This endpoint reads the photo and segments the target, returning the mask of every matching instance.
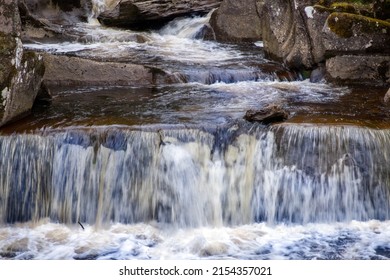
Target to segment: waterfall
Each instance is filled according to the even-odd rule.
[[[237,225],[264,221],[270,223],[299,223],[343,221],[377,219],[382,220],[390,218],[389,182],[390,171],[386,168],[389,164],[390,131],[351,127],[300,127],[292,125],[267,129],[260,127],[249,133],[239,133],[234,129],[213,133],[195,129],[180,130],[140,131],[112,128],[26,135],[0,136],[1,159],[0,188],[0,219],[2,223],[35,220],[48,217],[54,221],[73,223],[80,221],[97,225],[111,222],[132,223],[155,221],[182,227]]]

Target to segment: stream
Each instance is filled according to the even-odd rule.
[[[80,38],[76,41],[40,41],[24,43],[25,49],[105,61],[135,63],[160,69],[178,78],[174,83],[149,86],[115,86],[57,87],[52,89],[53,99],[49,102],[38,102],[29,117],[5,127],[0,133],[0,259],[302,259],[390,259],[390,116],[376,88],[343,87],[324,83],[312,83],[303,77],[264,57],[261,43],[242,45],[222,44],[202,39],[202,30],[209,20],[208,16],[175,19],[159,30],[143,32],[106,28],[93,21],[65,27]],[[248,109],[260,109],[270,104],[280,104],[291,113],[287,122],[267,126],[245,121],[243,117]]]

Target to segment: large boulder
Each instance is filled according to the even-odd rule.
[[[323,44],[327,55],[337,55],[341,53],[386,53],[390,54],[390,22],[360,15],[342,12],[333,12],[327,19],[323,31]]]
[[[327,80],[334,82],[339,82],[351,84],[365,84],[379,86],[390,86],[390,55],[344,55],[330,58],[326,62]]]
[[[313,15],[304,8],[314,5],[315,1],[311,0],[265,0],[261,16],[261,26],[265,52],[272,58],[283,62],[288,66],[294,68],[311,68],[316,64],[312,52],[313,47],[306,24],[306,19]]]
[[[20,19],[17,4],[14,0],[0,0],[0,62],[1,60],[0,69],[0,126],[27,115],[30,111],[40,87],[44,70],[42,59],[34,53],[30,52],[25,52],[20,37]]]
[[[44,82],[47,87],[58,86],[143,86],[147,86],[156,83],[168,83],[173,82],[174,77],[161,70],[150,68],[140,65],[127,63],[107,62],[101,62],[83,58],[48,54],[43,54],[44,62],[46,70],[44,77]]]
[[[263,0],[244,0],[240,1],[230,0],[225,0],[213,14],[211,18],[210,23],[214,33],[214,39],[223,42],[252,42],[262,40],[261,31],[261,23],[258,11],[260,9],[264,2]]]
[[[147,1],[143,0],[120,0],[117,4],[100,14],[98,18],[101,23],[108,26],[129,27],[134,28],[151,27],[168,21],[176,17],[189,15],[195,13],[206,13],[219,6],[222,0],[198,0],[194,1],[186,0],[151,0]]]

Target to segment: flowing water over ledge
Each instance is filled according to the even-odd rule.
[[[82,24],[71,27],[83,38],[78,42],[37,42],[28,44],[26,48],[103,60],[138,63],[159,68],[184,77],[179,84],[145,87],[115,87],[55,88],[53,101],[36,104],[32,116],[3,128],[0,137],[0,258],[7,259],[318,259],[390,259],[390,169],[390,116],[383,102],[380,89],[357,89],[298,80],[286,82],[270,71],[262,71],[272,63],[264,59],[261,49],[254,46],[238,47],[195,39],[208,17],[179,20],[158,32],[138,33]],[[287,123],[270,126],[247,123],[242,119],[247,109],[263,107],[271,103],[281,104],[292,113]],[[141,36],[146,39],[139,43],[134,36]]]

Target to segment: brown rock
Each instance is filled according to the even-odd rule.
[[[252,122],[259,122],[265,124],[269,124],[277,122],[281,122],[287,120],[289,116],[289,113],[278,105],[273,104],[259,110],[252,110],[252,109],[247,111],[244,117],[245,120]]]

